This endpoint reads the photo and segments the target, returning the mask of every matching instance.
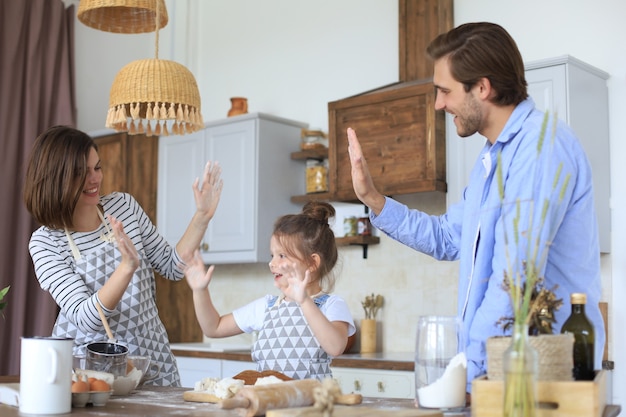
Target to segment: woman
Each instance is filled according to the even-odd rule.
[[[53,296],[60,309],[53,331],[53,336],[75,338],[74,354],[83,354],[88,343],[107,340],[96,304],[101,306],[115,338],[128,347],[130,355],[147,355],[162,367],[160,375],[150,384],[168,386],[179,386],[180,382],[175,360],[171,352],[166,331],[159,317],[155,301],[155,278],[153,269],[168,279],[180,281],[183,277],[182,265],[191,259],[202,238],[218,204],[222,188],[220,165],[207,163],[200,188],[198,179],[194,182],[193,189],[197,209],[185,233],[174,249],[162,237],[135,199],[130,194],[115,192],[104,196],[100,195],[103,174],[96,144],[87,134],[67,126],[55,126],[42,133],[35,141],[26,172],[24,199],[27,209],[42,226],[32,234],[29,249],[40,285]]]
[[[186,268],[187,282],[192,290],[196,316],[205,335],[209,337],[225,337],[258,330],[258,337],[252,349],[252,357],[257,364],[257,371],[274,370],[296,379],[332,377],[330,365],[333,356],[341,354],[345,348],[349,337],[355,333],[355,326],[346,302],[340,296],[329,294],[334,286],[335,278],[332,272],[338,257],[335,237],[328,223],[328,219],[336,214],[332,205],[322,202],[309,202],[304,207],[302,213],[282,216],[276,221],[270,243],[271,259],[269,265],[274,284],[281,292],[280,296],[266,295],[222,317],[213,305],[208,287],[213,273],[213,265],[206,272],[199,252]]]

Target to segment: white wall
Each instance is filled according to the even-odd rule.
[[[180,45],[180,38],[163,41],[163,50],[170,48],[172,59],[187,65],[197,78],[202,98],[202,111],[205,119],[212,120],[226,117],[232,95],[248,97],[249,112],[261,111],[307,122],[313,128],[318,127],[327,130],[327,103],[376,87],[397,81],[398,75],[397,7],[389,7],[389,2],[378,0],[321,1],[309,2],[282,0],[257,2],[235,0],[227,1],[170,2],[176,7],[176,19],[180,19],[180,12],[187,12],[190,19],[175,22],[186,27],[188,44]]]
[[[398,80],[398,2],[387,0],[322,0],[307,2],[284,0],[247,1],[241,0],[168,0],[170,24],[160,32],[159,58],[176,60],[186,66],[196,75],[202,98],[202,111],[206,121],[225,117],[230,105],[229,96],[247,96],[250,110],[269,113],[306,122],[327,131],[327,103]],[[626,182],[618,180],[626,176],[626,165],[620,160],[626,149],[620,122],[626,113],[626,56],[624,52],[626,4],[623,0],[567,0],[508,2],[497,0],[455,0],[455,24],[483,20],[502,24],[515,38],[526,62],[569,54],[609,73],[609,103],[612,191],[612,226],[615,231],[626,230]],[[371,292],[383,294],[387,302],[379,317],[383,324],[383,349],[389,351],[413,351],[415,324],[420,313],[453,314],[455,308],[457,263],[436,262],[382,236],[381,245],[370,246],[368,259],[363,259],[360,248],[341,248],[341,275],[335,291],[347,299],[356,320],[363,317],[360,301]],[[78,128],[94,133],[102,131],[108,105],[108,89],[117,71],[131,60],[154,57],[154,35],[114,35],[90,29],[77,22],[76,37],[77,88],[79,111]],[[603,256],[603,280],[611,290],[603,295],[610,304],[610,358],[617,364],[614,373],[614,403],[624,404],[626,393],[626,335],[621,324],[626,318],[626,307],[621,298],[626,292],[626,236],[614,232],[612,239],[612,254]],[[214,293],[222,296],[216,304],[224,313],[238,306],[243,301],[273,290],[267,265],[219,266],[213,284]],[[407,197],[407,204],[435,213],[445,211],[445,196],[428,195]]]
[[[77,128],[93,133],[103,131],[109,106],[109,91],[117,73],[128,63],[137,60],[154,58],[155,50],[155,34],[115,34],[92,29],[76,19],[75,26],[75,45],[76,53],[75,58],[77,94]],[[78,1],[63,0],[67,3],[74,4],[77,11]]]

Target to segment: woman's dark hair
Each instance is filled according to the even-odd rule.
[[[435,60],[448,58],[451,72],[454,79],[462,83],[466,91],[470,90],[480,78],[486,77],[490,82],[497,95],[491,100],[498,105],[516,105],[528,97],[523,61],[516,43],[506,30],[497,24],[485,22],[464,24],[436,37],[429,45],[426,51],[429,57]]]
[[[338,257],[338,253],[334,234],[328,222],[330,218],[335,216],[335,208],[327,202],[312,201],[305,204],[301,213],[281,216],[275,223],[273,234],[279,241],[289,255],[312,266],[312,255],[317,253],[320,258],[320,262],[317,272],[320,279],[320,285],[324,291],[331,292],[335,283],[335,277],[330,274],[336,264]]]
[[[26,207],[38,223],[53,229],[72,228],[74,210],[80,197],[87,173],[87,161],[92,148],[97,150],[97,146],[91,137],[82,131],[66,126],[54,126],[41,133],[36,139],[32,149],[26,172],[24,191],[23,197]]]

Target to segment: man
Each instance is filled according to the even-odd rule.
[[[604,327],[598,304],[601,295],[600,258],[597,226],[594,208],[591,169],[578,139],[564,123],[556,120],[548,126],[543,153],[537,150],[544,117],[528,96],[522,57],[514,41],[502,27],[491,23],[468,23],[436,37],[427,48],[427,53],[434,61],[435,108],[452,114],[459,137],[466,137],[478,132],[488,139],[474,166],[462,200],[440,216],[432,216],[401,204],[376,190],[355,132],[349,128],[347,133],[353,185],[357,197],[369,208],[372,224],[394,239],[412,248],[441,260],[459,260],[458,315],[462,316],[467,339],[468,378],[466,391],[471,392],[471,380],[487,372],[485,344],[487,337],[504,334],[497,320],[513,315],[509,293],[502,287],[505,274],[521,270],[532,261],[539,268],[537,276],[545,278],[544,287],[550,289],[556,286],[555,293],[565,304],[556,312],[554,329],[557,333],[570,313],[570,292],[587,293],[587,314],[595,328],[595,367],[599,370],[605,341]],[[554,177],[560,174],[566,186],[564,192],[554,192]],[[545,213],[541,211],[544,202],[550,202]],[[528,259],[528,247],[537,256]]]

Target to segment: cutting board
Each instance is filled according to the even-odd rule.
[[[222,399],[212,394],[206,392],[198,391],[185,391],[183,394],[183,400],[191,402],[198,402],[217,403],[221,401]]]
[[[386,409],[367,407],[334,406],[332,417],[443,417],[442,411],[437,410],[411,409]],[[276,409],[266,411],[266,417],[320,417],[322,414],[313,407],[302,407],[300,408]]]

